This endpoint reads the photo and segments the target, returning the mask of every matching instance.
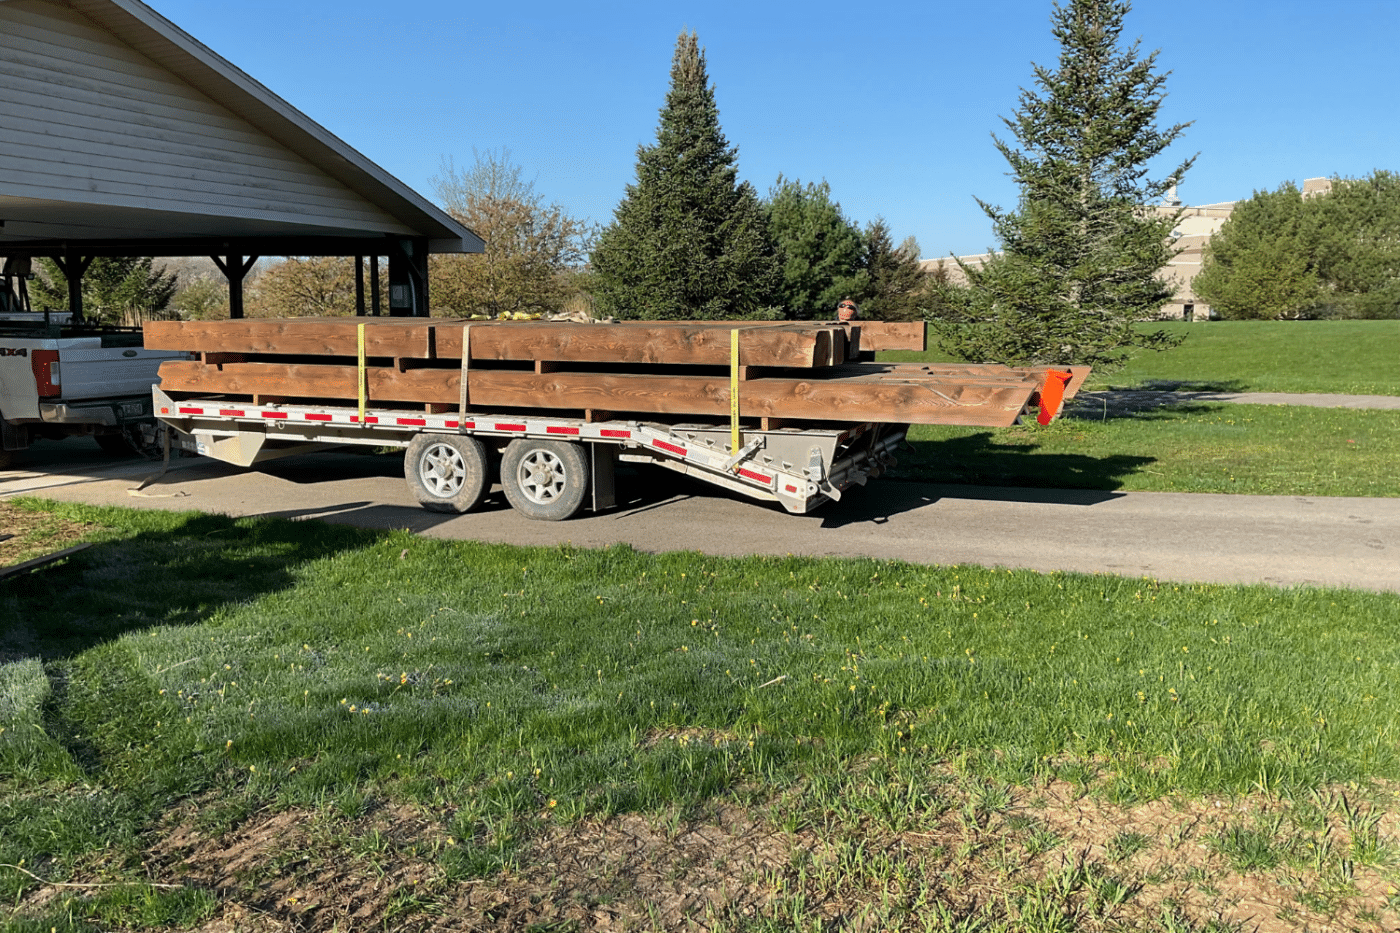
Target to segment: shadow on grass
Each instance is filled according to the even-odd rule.
[[[48,661],[70,657],[129,632],[156,626],[187,625],[203,621],[225,605],[241,603],[296,584],[300,566],[338,553],[370,547],[387,533],[319,522],[297,522],[265,517],[236,519],[218,515],[151,511],[114,515],[111,526],[138,526],[134,534],[98,544],[62,562],[0,583],[0,664],[32,657]]]
[[[956,438],[910,442],[914,452],[903,454],[891,478],[908,481],[981,486],[1076,490],[1115,490],[1122,487],[1124,479],[1157,461],[1151,457],[1116,454],[1104,457],[1042,452],[1037,445],[998,443],[994,433],[987,431]]]
[[[1238,378],[1228,380],[1145,380],[1130,389],[1145,391],[1175,392],[1238,393],[1248,391],[1249,385]]]

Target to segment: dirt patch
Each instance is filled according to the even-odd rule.
[[[746,811],[722,805],[702,820],[682,821],[628,814],[605,821],[551,828],[533,847],[523,869],[462,890],[427,929],[437,933],[473,930],[568,929],[575,930],[709,929],[704,918],[727,914],[749,916],[765,912],[774,899],[790,861],[792,841],[774,828],[757,823]]]
[[[1355,858],[1346,812],[1374,816],[1382,810],[1337,803],[1335,795],[1314,807],[1259,796],[1238,799],[1166,799],[1124,808],[1060,782],[1011,790],[1003,801],[986,810],[974,784],[946,783],[935,816],[902,831],[868,814],[811,806],[798,791],[778,802],[748,808],[716,803],[702,814],[626,814],[562,825],[541,814],[505,869],[465,877],[447,870],[453,811],[373,804],[347,816],[340,807],[258,812],[201,830],[202,816],[222,806],[216,797],[190,803],[171,815],[144,859],[152,880],[197,886],[217,893],[222,907],[201,933],[384,928],[439,933],[506,931],[723,931],[774,927],[873,930],[922,929],[935,912],[958,923],[1023,924],[1049,910],[1064,921],[1054,929],[1251,930],[1251,933],[1400,931],[1400,914],[1393,907],[1399,865],[1389,856],[1367,865]],[[1278,860],[1266,867],[1240,869],[1217,842],[1231,827],[1272,827]],[[1387,803],[1382,816],[1367,823],[1376,838],[1394,844],[1400,815]],[[1308,855],[1307,845],[1323,841],[1337,857],[1329,860]],[[50,895],[40,889],[21,906],[32,909]],[[801,820],[790,820],[794,798],[802,808]]]
[[[95,525],[70,521],[46,512],[38,512],[21,509],[8,502],[0,501],[0,568],[60,550],[82,540],[95,530]]]

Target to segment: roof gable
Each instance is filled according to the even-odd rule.
[[[157,240],[186,237],[322,237],[326,238],[423,237],[438,252],[480,251],[482,242],[464,226],[138,0],[0,0],[0,116],[9,131],[0,146],[0,245],[59,240]]]

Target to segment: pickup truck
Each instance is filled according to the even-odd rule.
[[[33,311],[25,282],[29,275],[28,259],[8,257],[0,271],[0,470],[10,466],[15,452],[25,450],[34,439],[91,435],[102,448],[115,455],[154,448],[156,435],[151,393],[161,361],[188,358],[184,353],[143,349],[141,329],[75,322],[70,312]]]

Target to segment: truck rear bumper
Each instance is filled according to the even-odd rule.
[[[65,403],[41,403],[39,407],[41,421],[47,424],[77,425],[84,424],[117,427],[130,422],[153,418],[152,400],[146,396],[89,402]]]

